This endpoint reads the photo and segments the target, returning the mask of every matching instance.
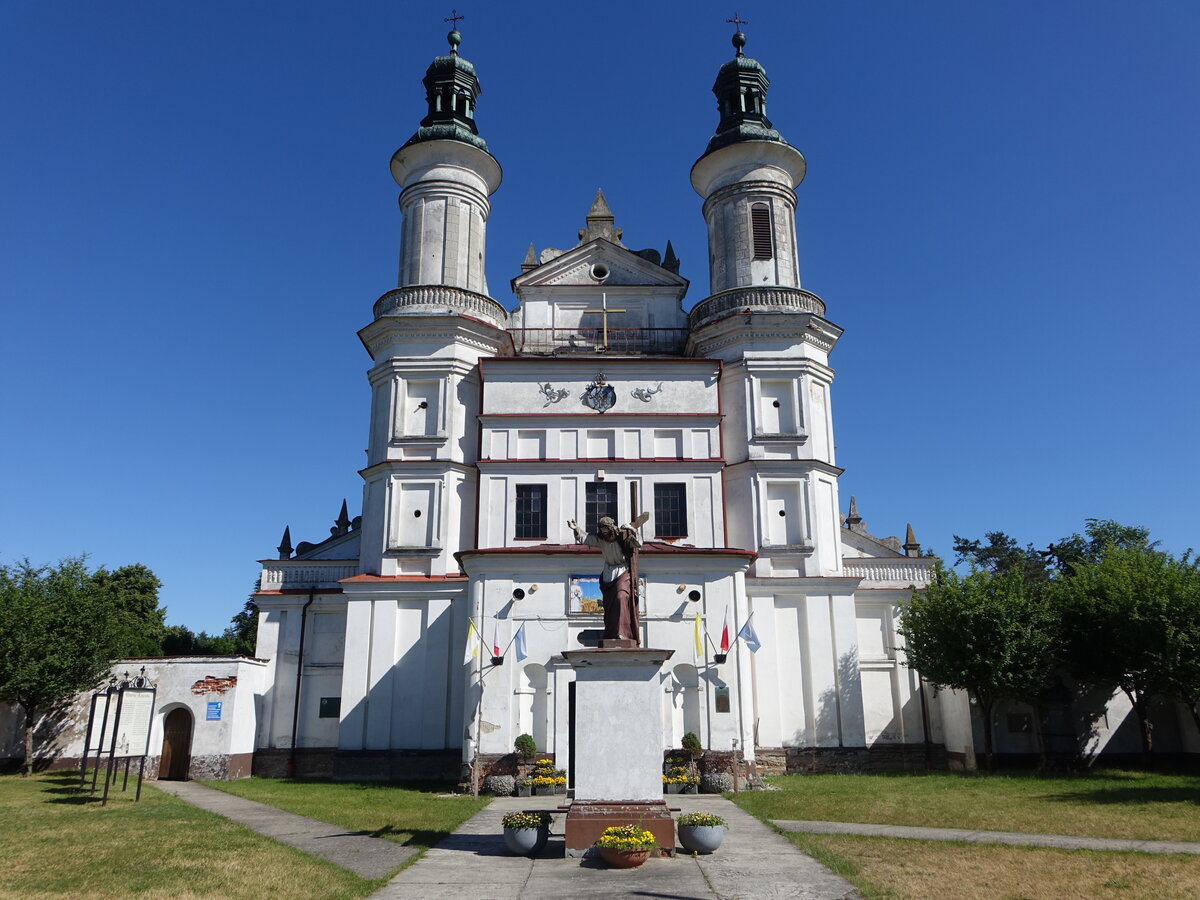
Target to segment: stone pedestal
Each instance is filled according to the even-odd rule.
[[[634,824],[654,833],[665,855],[673,855],[675,844],[674,822],[662,797],[662,693],[660,679],[661,665],[674,654],[671,650],[603,646],[599,648],[564,652],[563,656],[575,671],[575,718],[573,747],[574,793],[566,818],[566,855],[576,857],[587,855],[598,838],[608,826]]]

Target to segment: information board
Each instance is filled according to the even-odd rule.
[[[220,721],[222,717],[222,702],[218,701],[208,701],[207,708],[206,721]]]
[[[155,693],[153,689],[126,688],[122,691],[119,706],[119,718],[116,724],[115,739],[112,752],[114,757],[141,757],[148,754],[150,728],[153,716],[153,708]],[[118,706],[115,699],[109,704],[111,708]]]

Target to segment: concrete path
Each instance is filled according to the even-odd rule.
[[[562,815],[554,817],[551,840],[541,855],[534,859],[509,855],[504,848],[500,820],[505,813],[525,808],[548,809],[546,798],[498,798],[373,895],[371,900],[556,900],[566,897],[647,898],[670,900],[838,900],[859,897],[852,885],[801,852],[785,838],[719,795],[674,795],[667,798],[673,808],[717,813],[729,823],[722,847],[715,855],[691,857],[681,852],[675,859],[652,859],[636,870],[613,870],[596,861],[564,858]]]
[[[416,853],[417,849],[362,832],[350,832],[345,829],[191,782],[169,781],[155,781],[153,786],[198,807],[220,815],[263,835],[335,864],[364,878],[373,879],[385,877],[406,860]]]
[[[793,820],[772,820],[774,825],[784,831],[823,834],[845,834],[951,842],[990,843],[1051,848],[1111,851],[1134,851],[1148,853],[1170,854],[1175,853],[1200,854],[1200,843],[1168,841],[1113,839],[1075,836],[940,828]]]

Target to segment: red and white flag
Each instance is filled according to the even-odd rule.
[[[494,618],[493,627],[493,657],[498,658],[502,655],[498,639],[498,623]]]
[[[724,654],[728,653],[731,645],[731,633],[729,609],[727,605],[723,622],[720,640],[720,652]]]

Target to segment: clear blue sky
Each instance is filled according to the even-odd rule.
[[[160,575],[170,622],[219,632],[255,583],[257,559],[272,556],[285,523],[296,541],[325,537],[344,496],[360,512],[370,361],[355,335],[395,277],[400,215],[387,161],[424,115],[422,73],[444,44],[449,4],[5,2],[0,5],[0,263],[3,432],[0,442],[0,559],[48,560],[87,551],[95,564],[146,563]],[[1197,544],[1197,287],[1200,282],[1200,3],[869,1],[742,3],[751,54],[770,74],[769,116],[809,161],[798,210],[802,278],[846,332],[832,359],[844,505],[853,493],[873,533],[901,535],[908,520],[926,545],[948,554],[952,535],[999,529],[1040,545],[1079,529],[1089,515],[1144,525],[1172,551]],[[464,3],[462,54],[476,64],[484,88],[477,120],[506,177],[492,201],[487,266],[491,293],[505,304],[527,246],[571,246],[597,186],[602,186],[631,248],[676,246],[694,303],[708,293],[704,220],[687,175],[717,123],[711,83],[730,50],[732,3],[604,3]]]

